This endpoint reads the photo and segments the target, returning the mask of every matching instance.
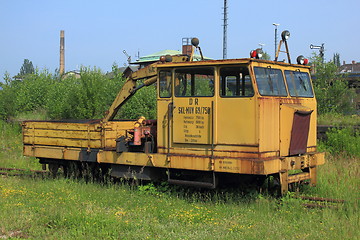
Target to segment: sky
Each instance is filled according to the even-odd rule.
[[[0,0],[0,75],[2,80],[6,71],[13,77],[19,72],[25,58],[29,59],[40,70],[46,69],[52,72],[59,68],[60,30],[65,30],[65,71],[77,70],[82,66],[97,67],[106,72],[110,71],[114,62],[121,66],[127,63],[123,49],[135,60],[138,53],[142,56],[168,49],[181,51],[182,37],[198,37],[204,55],[214,59],[222,59],[223,49],[223,0],[138,0],[134,1],[114,0],[63,0],[59,1],[47,0]],[[249,52],[263,44],[263,49],[274,59],[274,48],[275,28],[272,23],[278,23],[278,41],[283,30],[288,30],[291,34],[288,44],[292,62],[299,55],[310,57],[314,51],[308,46],[325,44],[325,60],[331,60],[334,53],[339,53],[341,62],[360,61],[360,32],[358,27],[360,22],[360,0],[354,0],[309,0],[295,1],[291,0],[253,1],[228,0],[227,58],[240,58],[249,57]],[[285,59],[287,55],[283,54],[278,59]]]

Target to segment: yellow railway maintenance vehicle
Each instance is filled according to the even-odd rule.
[[[289,184],[307,181],[312,185],[316,184],[317,166],[324,163],[324,154],[317,152],[316,141],[316,102],[306,58],[298,57],[298,64],[291,64],[287,43],[288,32],[284,31],[279,45],[275,61],[259,60],[260,49],[251,52],[251,58],[224,60],[192,61],[194,48],[200,49],[196,37],[192,42],[194,46],[191,55],[167,56],[161,57],[160,61],[143,68],[130,75],[103,119],[83,121],[23,121],[23,131],[24,155],[38,157],[41,164],[48,164],[50,172],[56,173],[60,166],[65,172],[87,166],[93,169],[111,170],[111,175],[117,177],[125,177],[148,180],[167,179],[169,183],[211,188],[215,188],[217,184],[233,182],[240,184],[263,183],[267,176],[274,178],[279,184],[281,193],[287,193]],[[136,120],[114,120],[115,116],[123,104],[139,89],[157,83],[157,120],[148,120],[142,117]],[[285,44],[289,63],[276,61],[282,44]],[[142,84],[137,84],[137,80],[142,80]]]

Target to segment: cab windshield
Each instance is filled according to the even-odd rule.
[[[293,97],[312,97],[314,96],[313,91],[311,86],[309,74],[305,72],[285,70],[285,76],[287,83],[290,95]]]
[[[268,68],[258,67],[254,67],[254,69],[256,80],[258,87],[259,93],[264,96],[287,96],[287,93],[283,77],[282,71],[279,69]]]

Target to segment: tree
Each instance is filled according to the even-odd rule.
[[[263,56],[260,58],[266,60],[271,60],[271,56],[266,52],[263,52]]]
[[[35,72],[32,62],[27,59],[24,59],[24,62],[20,70],[19,76],[24,76],[28,74],[33,74]]]
[[[319,114],[329,113],[333,113],[350,114],[354,112],[355,108],[354,103],[355,93],[353,89],[349,89],[346,79],[342,75],[338,74],[338,67],[332,62],[323,62],[321,57],[315,54],[311,59],[312,64],[315,69],[314,82],[313,80],[318,106],[318,110]]]
[[[14,106],[15,106],[15,102],[16,100],[14,96],[16,96],[16,88],[15,90],[16,81],[13,81],[8,72],[6,72],[3,78],[4,82],[0,82],[0,88],[1,86],[0,95],[0,119],[6,120],[15,115],[16,110]]]
[[[333,63],[338,67],[340,67],[341,63],[340,65],[340,54],[339,53],[335,53],[333,56]]]

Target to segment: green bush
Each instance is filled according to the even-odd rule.
[[[99,118],[103,117],[104,113],[110,106],[120,88],[123,79],[118,75],[116,77],[112,78],[102,73],[101,70],[95,67],[93,69],[82,67],[80,73],[80,78],[73,76],[64,79],[53,85],[49,95],[46,108],[51,119],[84,119]]]
[[[334,128],[329,130],[326,134],[327,136],[327,140],[323,143],[322,148],[326,148],[324,149],[332,154],[344,154],[348,156],[355,156],[360,157],[360,132],[359,130],[355,130],[351,128],[344,128],[342,129],[338,128]]]
[[[14,117],[19,114],[22,113],[35,111],[44,108],[46,104],[48,98],[49,90],[54,83],[54,79],[52,75],[46,70],[41,71],[40,73],[37,69],[34,74],[29,74],[25,75],[20,79],[12,79],[6,74],[4,78],[5,82],[0,86],[3,88],[0,92],[0,105],[1,119],[5,120]]]
[[[2,90],[0,90],[0,118],[5,120],[19,115],[26,116],[33,112],[45,113],[49,119],[101,119],[112,103],[125,81],[121,73],[115,64],[111,74],[105,74],[98,68],[82,67],[80,71],[80,77],[71,76],[61,79],[55,75],[51,75],[46,69],[40,72],[37,70],[32,74],[23,75],[21,79],[11,79],[7,73],[4,78],[5,82],[1,84]],[[156,118],[156,87],[150,86],[140,90],[122,107],[117,116],[120,119],[135,119],[141,116],[148,118]]]
[[[100,69],[96,68],[91,69],[83,67],[80,72],[80,79],[73,76],[60,81],[54,85],[49,95],[46,108],[51,119],[83,119],[102,118],[112,103],[121,88],[125,82],[121,74],[116,66],[113,66],[113,75],[106,75],[102,73]],[[138,91],[120,110],[117,118],[122,119],[134,119],[144,115],[147,119],[156,117],[156,89],[152,86]]]
[[[15,88],[16,90],[16,103],[15,107],[16,109],[16,113],[33,111],[44,107],[48,98],[49,90],[54,83],[53,77],[46,69],[41,72],[36,71],[34,74],[26,74],[20,83],[19,81]]]
[[[15,97],[14,97],[16,93],[15,89],[16,82],[13,82],[11,78],[8,73],[5,73],[4,79],[5,83],[0,82],[0,86],[3,90],[0,90],[0,119],[4,120],[12,117],[15,116]]]
[[[315,67],[315,74],[313,82],[315,92],[317,100],[319,114],[332,113],[351,114],[356,111],[354,99],[356,95],[354,89],[349,89],[346,79],[342,76],[338,74],[338,67],[332,62],[324,63],[320,57],[316,55],[312,57],[312,63]]]
[[[148,119],[154,119],[157,117],[156,114],[157,113],[156,108],[156,87],[154,86],[148,86],[150,87],[145,87],[137,91],[135,95],[134,94],[125,105],[123,105],[118,114],[115,118],[124,119],[136,119],[142,116],[146,117]]]

